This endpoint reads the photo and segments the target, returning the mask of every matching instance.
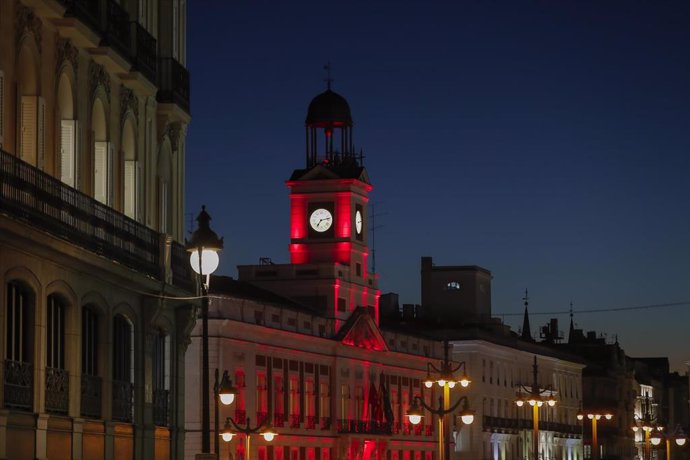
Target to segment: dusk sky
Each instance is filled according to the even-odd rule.
[[[188,64],[191,75],[192,120],[187,146],[186,211],[195,216],[205,203],[213,219],[212,228],[226,238],[219,273],[236,276],[236,265],[256,264],[263,255],[278,263],[289,263],[289,199],[285,181],[294,169],[305,167],[304,122],[310,100],[325,89],[323,64],[332,62],[333,89],[347,99],[353,112],[355,146],[364,150],[364,162],[374,187],[369,197],[376,213],[375,257],[382,293],[399,292],[401,303],[420,303],[420,257],[431,256],[437,265],[479,265],[493,272],[493,312],[515,328],[521,327],[524,289],[529,288],[533,331],[555,316],[567,335],[568,314],[536,315],[541,312],[567,311],[573,301],[576,327],[616,336],[629,356],[669,356],[673,370],[684,370],[690,350],[690,2],[663,0],[510,0],[297,2],[196,0],[189,3]],[[599,313],[577,313],[581,310],[663,304],[685,302],[679,306]]]

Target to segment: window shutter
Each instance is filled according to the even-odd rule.
[[[113,185],[112,187],[113,179],[112,177],[113,173],[113,156],[114,158],[113,149],[113,145],[109,142],[107,142],[106,155],[107,153],[106,164],[106,194],[107,200],[106,204],[112,205],[113,199]]]
[[[2,147],[4,140],[4,132],[5,124],[4,122],[5,118],[4,113],[5,105],[4,78],[4,72],[0,70],[0,147]]]
[[[36,142],[37,148],[37,167],[42,170],[44,169],[45,157],[45,122],[46,106],[45,99],[41,97],[37,97],[37,138]]]
[[[37,157],[36,147],[37,133],[37,121],[36,117],[37,113],[37,97],[33,96],[21,96],[20,121],[20,159],[35,166]]]
[[[61,120],[61,134],[60,167],[60,180],[73,188],[75,185],[75,163],[76,151],[75,147],[76,137],[76,120]]]
[[[125,215],[133,219],[136,219],[136,212],[137,208],[136,203],[137,189],[137,162],[134,160],[126,160],[124,166],[124,199],[125,203],[124,210]]]
[[[107,178],[108,152],[109,147],[107,142],[98,141],[94,143],[94,198],[101,203],[107,204],[107,188],[108,182]]]

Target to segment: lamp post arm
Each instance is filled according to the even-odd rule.
[[[265,421],[259,424],[252,428],[250,425],[250,419],[251,418],[247,417],[245,426],[242,426],[235,422],[232,417],[227,417],[227,421],[233,426],[235,430],[246,435],[254,434],[261,430],[265,426]]]
[[[463,396],[456,401],[453,405],[446,410],[444,410],[443,405],[443,400],[441,396],[439,399],[439,408],[434,408],[425,403],[425,401],[419,396],[415,396],[415,400],[417,400],[422,407],[431,413],[438,416],[443,416],[454,411],[459,406],[461,402],[466,401],[464,402],[469,403],[467,396]]]
[[[451,366],[450,371],[452,373],[454,373],[460,370],[461,368],[466,370],[466,368],[465,361],[461,361],[457,366]]]
[[[432,368],[435,373],[442,373],[443,371],[443,369],[441,368],[437,368],[433,363],[429,362],[427,362],[427,368],[429,373]]]

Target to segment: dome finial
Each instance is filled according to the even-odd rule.
[[[331,77],[331,64],[329,60],[325,66],[324,64],[324,70],[326,70],[326,77],[324,81],[326,81],[327,85],[327,90],[331,90],[331,82],[332,84],[333,80]]]

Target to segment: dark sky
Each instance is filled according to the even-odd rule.
[[[309,100],[325,89],[323,64],[332,62],[333,89],[347,98],[353,111],[355,145],[362,148],[374,189],[370,196],[376,213],[376,265],[382,292],[399,292],[402,303],[419,303],[420,256],[432,256],[437,265],[479,265],[493,271],[493,313],[521,314],[524,288],[530,288],[530,312],[565,311],[573,301],[576,326],[617,337],[631,356],[669,356],[674,369],[690,358],[690,19],[690,1],[522,0],[293,2],[197,0],[189,3],[188,60],[192,81],[192,118],[187,145],[187,212],[196,215],[202,203],[208,205],[214,229],[226,239],[219,272],[236,277],[236,264],[255,264],[262,255],[281,263],[288,262],[289,193],[284,183],[294,169],[304,167],[304,121]],[[584,309],[685,302],[682,306],[603,313],[577,313]],[[532,316],[532,329],[556,315],[567,333],[568,314]],[[522,316],[505,316],[506,322],[518,329]]]

